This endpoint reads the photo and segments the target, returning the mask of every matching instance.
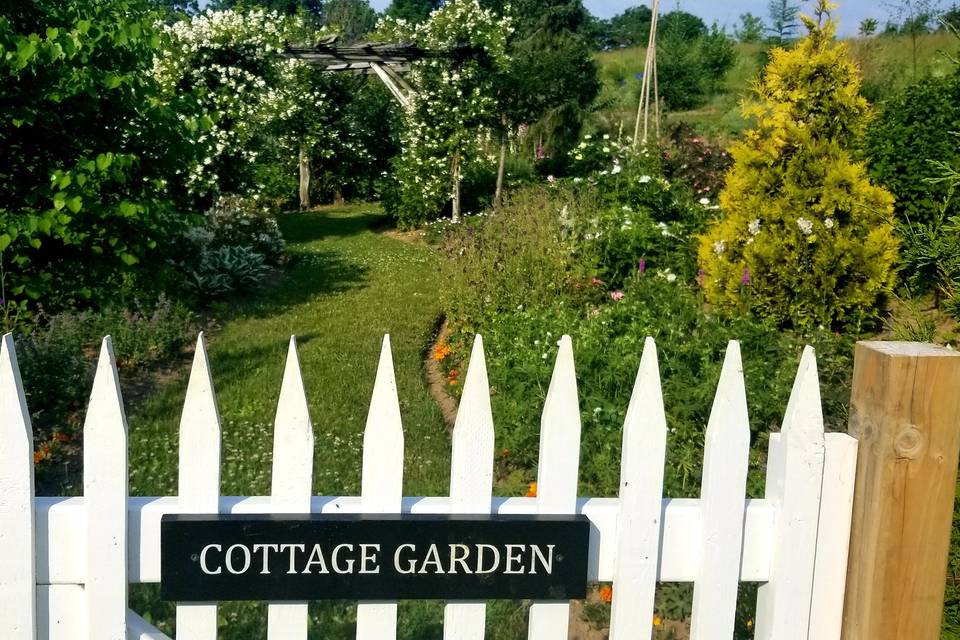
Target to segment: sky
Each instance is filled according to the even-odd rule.
[[[731,30],[738,23],[740,14],[749,12],[767,20],[769,0],[661,0],[661,10],[665,12],[677,8],[699,16],[709,24],[715,21]],[[890,18],[889,12],[879,0],[839,0],[840,7],[835,14],[840,22],[839,35],[855,35],[861,20],[868,17],[877,18],[882,27]],[[642,4],[650,6],[651,2],[639,2],[627,0],[583,0],[586,7],[595,15],[602,18],[608,18],[621,13],[624,9]],[[371,5],[378,10],[385,9],[391,0],[371,0]],[[803,11],[810,12],[813,4],[812,0],[800,2]]]

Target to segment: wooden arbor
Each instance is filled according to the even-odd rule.
[[[289,46],[286,51],[286,57],[306,62],[324,72],[344,72],[362,75],[375,75],[380,79],[403,108],[408,110],[417,92],[402,76],[411,70],[411,62],[429,58],[443,58],[457,60],[482,57],[486,54],[480,49],[463,46],[442,50],[428,50],[409,44],[364,43],[344,46],[336,46],[336,35],[312,45]],[[309,191],[310,175],[309,156],[305,148],[300,149],[300,205],[302,210],[310,207]],[[454,173],[454,217],[459,217],[459,165],[455,162]],[[502,178],[498,178],[498,194]]]

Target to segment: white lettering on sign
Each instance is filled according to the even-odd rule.
[[[220,552],[222,549],[221,545],[215,544],[209,544],[202,549],[200,556],[200,562],[202,571],[208,575],[218,575],[222,573],[222,568],[218,566],[217,570],[211,570],[207,567],[206,558],[207,553],[212,549]]]
[[[312,544],[308,554],[306,544],[257,543],[250,546],[239,543],[229,546],[224,552],[222,544],[209,544],[203,547],[198,558],[202,572],[207,575],[221,575],[225,566],[228,574],[239,575],[252,571],[269,576],[276,568],[271,561],[272,556],[287,554],[285,563],[281,557],[279,571],[289,575],[328,574],[332,571],[337,574],[381,574],[380,558],[382,545],[371,543],[352,544],[344,543],[327,550],[320,543]],[[471,544],[451,543],[444,550],[438,544],[431,544],[424,549],[413,543],[405,543],[398,546],[393,555],[393,567],[396,573],[403,575],[418,574],[491,574],[499,571],[511,575],[523,574],[554,573],[555,544],[544,545],[509,544],[497,545],[482,543]]]

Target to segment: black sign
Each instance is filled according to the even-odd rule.
[[[164,515],[161,524],[161,595],[164,600],[189,601],[263,600],[269,601],[335,599],[378,600],[409,599],[526,599],[561,600],[585,598],[590,522],[583,516],[448,516],[440,515],[368,516],[310,515]]]

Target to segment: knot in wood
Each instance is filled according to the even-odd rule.
[[[906,424],[898,432],[894,441],[894,447],[897,458],[915,459],[919,458],[925,448],[925,438],[923,432],[918,429],[915,425],[910,424]]]

